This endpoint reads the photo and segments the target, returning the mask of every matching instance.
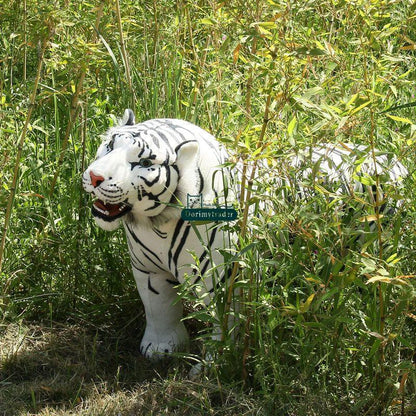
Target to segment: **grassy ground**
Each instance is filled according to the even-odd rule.
[[[1,360],[0,414],[6,416],[36,414],[41,415],[151,415],[167,414],[188,415],[222,414],[226,415],[249,414],[257,414],[255,400],[249,395],[243,395],[208,381],[200,382],[193,382],[186,379],[186,367],[177,362],[171,362],[152,366],[137,354],[137,343],[133,343],[134,339],[114,331],[114,328],[87,329],[81,326],[57,325],[52,328],[39,325],[24,326],[18,325],[10,325],[2,329]]]
[[[198,381],[188,379],[189,363],[179,359],[151,365],[137,354],[137,344],[135,338],[120,332],[120,327],[87,328],[83,326],[56,324],[52,326],[11,324],[1,329],[0,414],[5,416],[30,415],[128,416],[145,415],[286,415],[290,416],[311,415],[351,415],[351,408],[346,407],[341,396],[337,402],[324,392],[309,392],[307,384],[293,386],[292,397],[283,405],[278,405],[272,400],[267,401],[252,389],[244,389],[238,385],[222,385],[219,380],[209,379],[202,375]],[[415,403],[406,403],[404,415],[413,415],[416,411]],[[391,414],[402,415],[400,402],[391,407]]]

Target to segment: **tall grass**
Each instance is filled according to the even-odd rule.
[[[128,106],[135,108],[138,121],[154,117],[181,117],[203,126],[226,144],[235,160],[242,160],[248,173],[243,176],[242,213],[237,251],[242,254],[233,271],[242,294],[243,335],[240,341],[223,340],[222,355],[218,359],[217,380],[230,386],[241,382],[256,393],[265,411],[293,414],[410,414],[415,408],[415,277],[414,144],[416,137],[414,109],[415,55],[415,5],[410,1],[322,1],[235,1],[227,3],[167,0],[160,2],[76,2],[66,1],[0,4],[1,51],[0,64],[0,206],[2,230],[0,307],[4,322],[39,320],[87,322],[91,325],[133,320],[139,309],[122,232],[106,234],[96,229],[89,215],[88,199],[81,189],[79,176],[100,142],[100,136]],[[288,190],[272,180],[289,172],[285,163],[300,147],[334,141],[362,144],[397,156],[411,172],[403,190],[391,188],[387,191],[392,201],[405,201],[387,224],[378,214],[378,201],[368,203],[344,197],[341,212],[324,191],[305,204],[281,197]],[[365,215],[376,219],[376,228],[368,229],[362,224]],[[266,212],[257,202],[266,198],[274,209]],[[269,181],[257,163],[267,159]],[[372,179],[376,185],[383,180],[382,171]]]

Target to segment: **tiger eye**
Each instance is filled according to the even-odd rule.
[[[140,164],[138,165],[144,168],[148,168],[153,165],[152,161],[149,159],[141,159],[138,164]]]

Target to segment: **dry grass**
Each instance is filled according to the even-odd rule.
[[[8,325],[1,328],[0,357],[0,416],[31,415],[170,415],[254,415],[260,411],[250,396],[243,397],[234,392],[222,390],[219,386],[207,381],[198,383],[189,381],[186,376],[188,368],[182,363],[165,363],[159,366],[152,366],[138,355],[132,340],[121,338],[111,331],[86,329],[79,326],[57,326],[53,327]]]
[[[320,392],[309,388],[300,381],[292,380],[290,395],[284,393],[285,386],[281,386],[282,397],[269,396],[255,389],[243,391],[240,386],[229,384],[225,387],[214,380],[203,377],[197,382],[188,379],[189,363],[178,359],[152,365],[137,353],[137,337],[134,329],[119,330],[123,327],[112,324],[107,327],[96,328],[90,324],[85,326],[53,323],[54,326],[13,324],[0,326],[0,416],[21,416],[25,415],[54,416],[71,415],[76,416],[197,415],[252,416],[257,415],[316,416],[326,415],[345,416],[357,413],[346,408],[347,398],[335,398],[324,390]],[[407,400],[405,408],[401,408],[400,402],[395,403],[386,415],[416,415],[413,400]]]

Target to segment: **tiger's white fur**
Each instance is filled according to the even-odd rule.
[[[209,227],[187,223],[180,218],[181,208],[187,205],[187,195],[202,195],[204,204],[223,203],[229,172],[221,167],[227,161],[227,154],[220,144],[209,133],[186,121],[170,119],[158,119],[136,124],[131,110],[126,110],[123,123],[109,130],[97,152],[97,157],[83,174],[83,188],[96,198],[92,208],[92,212],[98,225],[106,230],[113,230],[123,223],[126,232],[133,272],[146,314],[146,328],[139,350],[147,357],[155,357],[185,348],[189,338],[182,322],[182,304],[178,301],[175,287],[189,277],[192,283],[201,283],[202,293],[208,293],[204,300],[209,302],[216,286],[221,283],[221,276],[218,282],[209,272],[215,264],[221,273],[223,260],[217,249],[229,246],[228,238],[217,225]],[[399,183],[408,172],[395,157],[389,159],[384,153],[376,156],[376,165],[370,154],[362,164],[357,164],[357,158],[362,158],[363,147],[342,148],[333,144],[310,149],[294,158],[290,164],[294,169],[301,168],[303,159],[310,160],[297,178],[301,180],[314,175],[319,180],[338,183],[340,194],[364,188],[363,184],[354,180],[354,174],[366,174],[373,175],[378,171],[388,177],[387,182]],[[300,198],[308,198],[307,192],[300,185],[296,192]],[[285,178],[277,178],[275,185],[280,188]],[[199,273],[191,265],[198,259]],[[310,166],[314,166],[313,175]]]

